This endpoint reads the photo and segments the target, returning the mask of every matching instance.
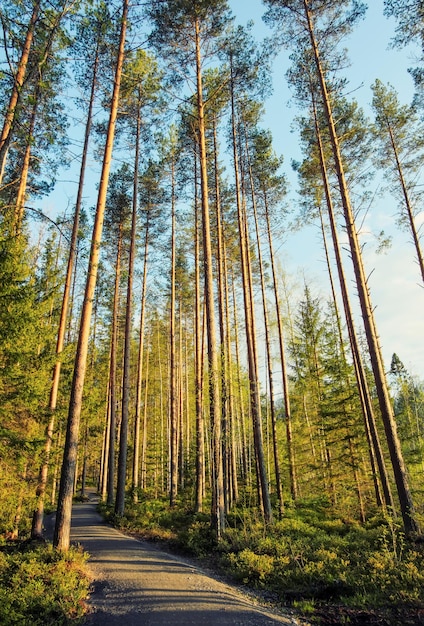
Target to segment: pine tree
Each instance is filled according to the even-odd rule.
[[[128,5],[128,1],[124,0],[122,7],[122,20],[119,49],[117,58],[114,88],[111,103],[110,113],[102,171],[97,203],[95,221],[93,229],[90,257],[79,335],[77,352],[75,360],[74,373],[69,409],[66,440],[65,445],[54,537],[54,546],[60,550],[65,551],[69,550],[72,500],[76,463],[83,390],[86,369],[89,334],[94,292],[96,285],[100,244],[102,232],[106,197],[117,114],[120,83],[124,54]]]

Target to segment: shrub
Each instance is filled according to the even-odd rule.
[[[264,554],[260,555],[247,548],[236,554],[231,552],[227,557],[227,561],[229,570],[235,578],[241,580],[246,584],[252,584],[255,586],[263,586],[268,576],[273,572],[274,564],[274,557]]]
[[[66,554],[57,553],[50,545],[30,546],[22,550],[5,546],[0,552],[0,624],[41,626],[66,625],[83,616],[86,607],[85,603],[89,589],[89,580],[84,567],[87,556],[79,550],[72,549]]]

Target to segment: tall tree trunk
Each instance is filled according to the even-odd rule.
[[[366,277],[351,204],[346,182],[341,154],[333,117],[331,104],[312,24],[312,19],[307,0],[303,0],[307,19],[310,38],[318,75],[324,108],[326,115],[344,213],[345,221],[363,319],[376,387],[377,393],[395,478],[405,532],[409,535],[420,531],[415,515],[413,502],[391,403],[374,319]]]
[[[134,434],[134,442],[133,461],[132,484],[133,500],[136,504],[138,500],[139,472],[140,436],[141,398],[143,373],[144,345],[145,319],[147,284],[148,253],[149,247],[149,218],[148,216],[145,228],[144,254],[141,301],[139,336],[138,357],[136,396]],[[145,438],[143,429],[143,443]],[[147,377],[146,379],[146,388],[147,386]]]
[[[271,423],[272,444],[273,452],[275,479],[279,517],[282,518],[284,510],[284,505],[279,456],[276,413],[274,393],[274,384],[272,364],[271,346],[268,309],[266,293],[265,276],[261,242],[260,237],[256,200],[256,195],[250,160],[247,137],[246,135],[246,153],[248,164],[250,188],[251,188],[251,197],[255,227],[256,239],[260,276],[262,300],[263,317],[265,330],[265,343],[267,363],[269,392],[269,404]]]
[[[392,147],[396,162],[396,166],[402,191],[404,197],[405,207],[411,232],[416,252],[418,264],[419,266],[422,279],[424,282],[424,263],[423,254],[421,249],[419,237],[415,222],[408,190],[400,161],[397,147],[392,128],[389,122],[387,122],[388,130]]]
[[[31,148],[33,144],[33,138],[38,107],[41,90],[40,86],[41,82],[41,74],[34,92],[34,102],[31,113],[29,124],[29,128],[22,166],[20,174],[20,180],[17,195],[14,217],[14,230],[15,234],[20,234],[24,217],[24,212],[28,177],[30,168],[31,154]]]
[[[142,439],[141,462],[141,478],[142,476],[141,485],[142,489],[145,489],[147,486],[147,441],[148,419],[148,410],[149,372],[150,350],[146,353],[145,379],[143,417]]]
[[[231,439],[230,446],[230,467],[231,483],[230,487],[232,491],[232,501],[237,503],[239,494],[238,491],[238,482],[236,452],[236,418],[234,402],[234,387],[232,369],[231,331],[230,318],[229,289],[228,275],[227,258],[225,239],[223,239],[223,276],[224,294],[225,318],[226,330],[225,335],[226,343],[225,350],[228,388],[229,430]]]
[[[99,491],[102,501],[106,501],[107,495],[108,466],[110,437],[110,416],[110,368],[109,366],[106,403],[106,421],[104,429],[104,433],[102,449],[101,467],[100,476]],[[109,359],[109,365],[110,363],[110,357]]]
[[[282,372],[282,382],[284,402],[287,454],[289,466],[290,488],[292,499],[296,501],[298,493],[297,479],[295,461],[292,428],[292,421],[289,389],[287,367],[287,362],[284,343],[284,338],[283,319],[280,302],[279,291],[272,235],[268,206],[268,202],[266,189],[264,186],[263,191],[265,206],[265,214],[271,266],[277,323],[279,343],[279,349]]]
[[[335,219],[335,213],[332,200],[320,130],[318,122],[317,113],[313,92],[311,90],[313,102],[314,119],[319,155],[321,172],[324,188],[332,238],[343,304],[357,383],[362,408],[372,470],[377,503],[381,504],[380,488],[374,468],[376,459],[379,470],[386,506],[394,510],[394,506],[389,479],[378,432],[369,388],[354,322],[353,315],[344,269]]]
[[[20,94],[24,81],[30,52],[33,40],[34,31],[40,10],[41,0],[34,3],[32,14],[29,22],[23,47],[16,74],[14,78],[13,86],[3,124],[0,140],[0,186],[1,186],[4,173],[6,158],[10,140],[10,133],[15,119],[16,109],[19,99]]]
[[[85,292],[83,304],[71,392],[65,444],[53,545],[63,552],[69,550],[71,521],[73,486],[76,466],[79,435],[79,428],[86,368],[89,336],[94,293],[97,280],[98,265],[106,199],[118,107],[120,84],[124,54],[128,6],[128,0],[124,0],[122,11],[122,24],[108,128],[94,224]]]
[[[37,493],[37,506],[33,516],[31,536],[38,536],[42,534],[42,530],[44,511],[44,500],[48,474],[48,466],[53,435],[62,360],[61,356],[64,346],[72,280],[72,275],[75,268],[80,215],[88,151],[89,140],[91,131],[93,110],[97,81],[99,58],[99,43],[97,43],[94,61],[90,95],[84,138],[84,142],[81,162],[77,195],[67,265],[56,344],[56,360],[53,371],[49,400],[50,419],[46,431],[46,439],[44,447],[44,457],[38,480]]]
[[[233,157],[235,177],[237,211],[243,287],[246,338],[248,358],[250,397],[250,405],[253,425],[255,452],[256,457],[259,495],[263,509],[264,519],[269,523],[272,519],[272,511],[267,476],[262,433],[259,386],[256,347],[256,334],[253,305],[253,296],[247,220],[244,200],[241,199],[240,179],[237,150],[236,115],[234,89],[232,80],[231,85],[231,114],[233,153]]]
[[[203,353],[202,312],[200,289],[200,252],[199,229],[198,182],[197,183],[198,157],[196,153],[194,156],[194,183],[195,195],[194,202],[195,224],[194,228],[195,246],[195,317],[194,321],[195,333],[195,395],[196,417],[196,476],[195,499],[195,512],[202,512],[203,508],[203,501],[205,489],[205,440],[204,431],[205,429],[203,407]]]
[[[202,224],[203,232],[203,257],[205,281],[205,298],[208,351],[209,403],[212,440],[213,461],[212,465],[213,477],[212,486],[213,492],[211,518],[218,539],[220,539],[225,523],[225,511],[223,491],[223,478],[221,444],[221,422],[218,379],[219,373],[218,354],[216,346],[215,316],[214,305],[212,256],[208,191],[207,164],[203,94],[201,63],[200,28],[199,20],[196,18],[195,27],[196,61],[197,91],[197,103],[201,189]]]
[[[171,198],[171,270],[171,289],[169,339],[170,349],[170,370],[169,372],[170,378],[170,483],[169,498],[171,507],[175,506],[178,489],[178,418],[177,395],[177,374],[175,320],[176,320],[176,289],[175,285],[176,277],[176,244],[175,240],[176,236],[175,195],[175,186],[174,155],[172,155],[171,174],[172,200]]]
[[[132,310],[134,269],[136,249],[137,216],[138,198],[138,185],[139,151],[141,122],[140,111],[138,111],[136,126],[136,135],[133,182],[132,214],[131,225],[130,245],[128,267],[124,347],[123,374],[122,411],[122,417],[120,427],[120,441],[118,461],[117,482],[117,487],[115,505],[115,513],[119,516],[124,515],[125,505],[125,493],[127,469],[128,436],[129,414],[130,386],[130,365],[132,330]]]
[[[116,464],[115,453],[117,433],[117,396],[116,392],[117,366],[118,325],[118,317],[120,293],[122,245],[123,232],[122,231],[122,223],[119,227],[115,267],[115,274],[114,293],[112,309],[112,318],[111,341],[110,355],[109,384],[110,394],[109,398],[110,408],[110,418],[109,441],[107,493],[107,502],[108,506],[112,506],[115,499],[115,466]]]
[[[229,427],[229,403],[227,379],[228,372],[226,348],[224,306],[225,300],[224,265],[224,250],[222,225],[218,148],[216,121],[215,116],[212,123],[213,127],[213,148],[215,191],[216,229],[216,253],[217,273],[218,295],[218,311],[220,346],[221,390],[221,418],[222,440],[222,456],[224,491],[224,500],[226,513],[230,510],[232,502],[231,493],[229,488],[230,476],[230,463],[231,435]]]
[[[349,452],[358,502],[360,520],[363,524],[366,519],[362,489],[359,478],[356,459],[354,438],[351,433],[352,421],[351,417],[352,413],[352,406],[346,399],[342,399],[343,424],[346,425],[346,434],[345,438],[348,443]],[[337,327],[339,342],[340,357],[346,373],[348,364],[347,360],[340,313],[336,294],[335,283],[333,277],[333,272],[331,267],[330,258],[321,206],[318,206],[327,269],[329,277]],[[343,380],[343,388],[348,397],[352,398],[352,388],[349,374],[347,372]],[[373,476],[375,475],[375,468],[372,464]],[[366,429],[367,439],[370,431]],[[371,461],[374,461],[374,455],[371,455]],[[347,409],[348,404],[350,405],[350,413]]]

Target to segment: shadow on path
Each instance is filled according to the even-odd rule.
[[[71,540],[82,545],[90,555],[89,564],[94,582],[90,602],[91,612],[85,621],[85,625],[110,626],[231,626],[266,626],[274,624],[294,625],[304,623],[291,616],[284,616],[256,606],[233,588],[208,576],[196,567],[164,552],[146,542],[136,540],[107,525],[96,510],[96,500],[81,504],[75,504],[73,508]]]

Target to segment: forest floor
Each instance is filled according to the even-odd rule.
[[[96,500],[91,494],[89,502],[73,505],[71,542],[81,544],[90,556],[88,564],[93,581],[89,604],[89,610],[85,623],[89,626],[123,626],[187,626],[191,625],[202,626],[269,626],[273,624],[308,625],[298,617],[263,605],[253,596],[247,595],[215,576],[208,575],[194,562],[167,553],[148,543],[125,535],[105,523],[96,510]]]

